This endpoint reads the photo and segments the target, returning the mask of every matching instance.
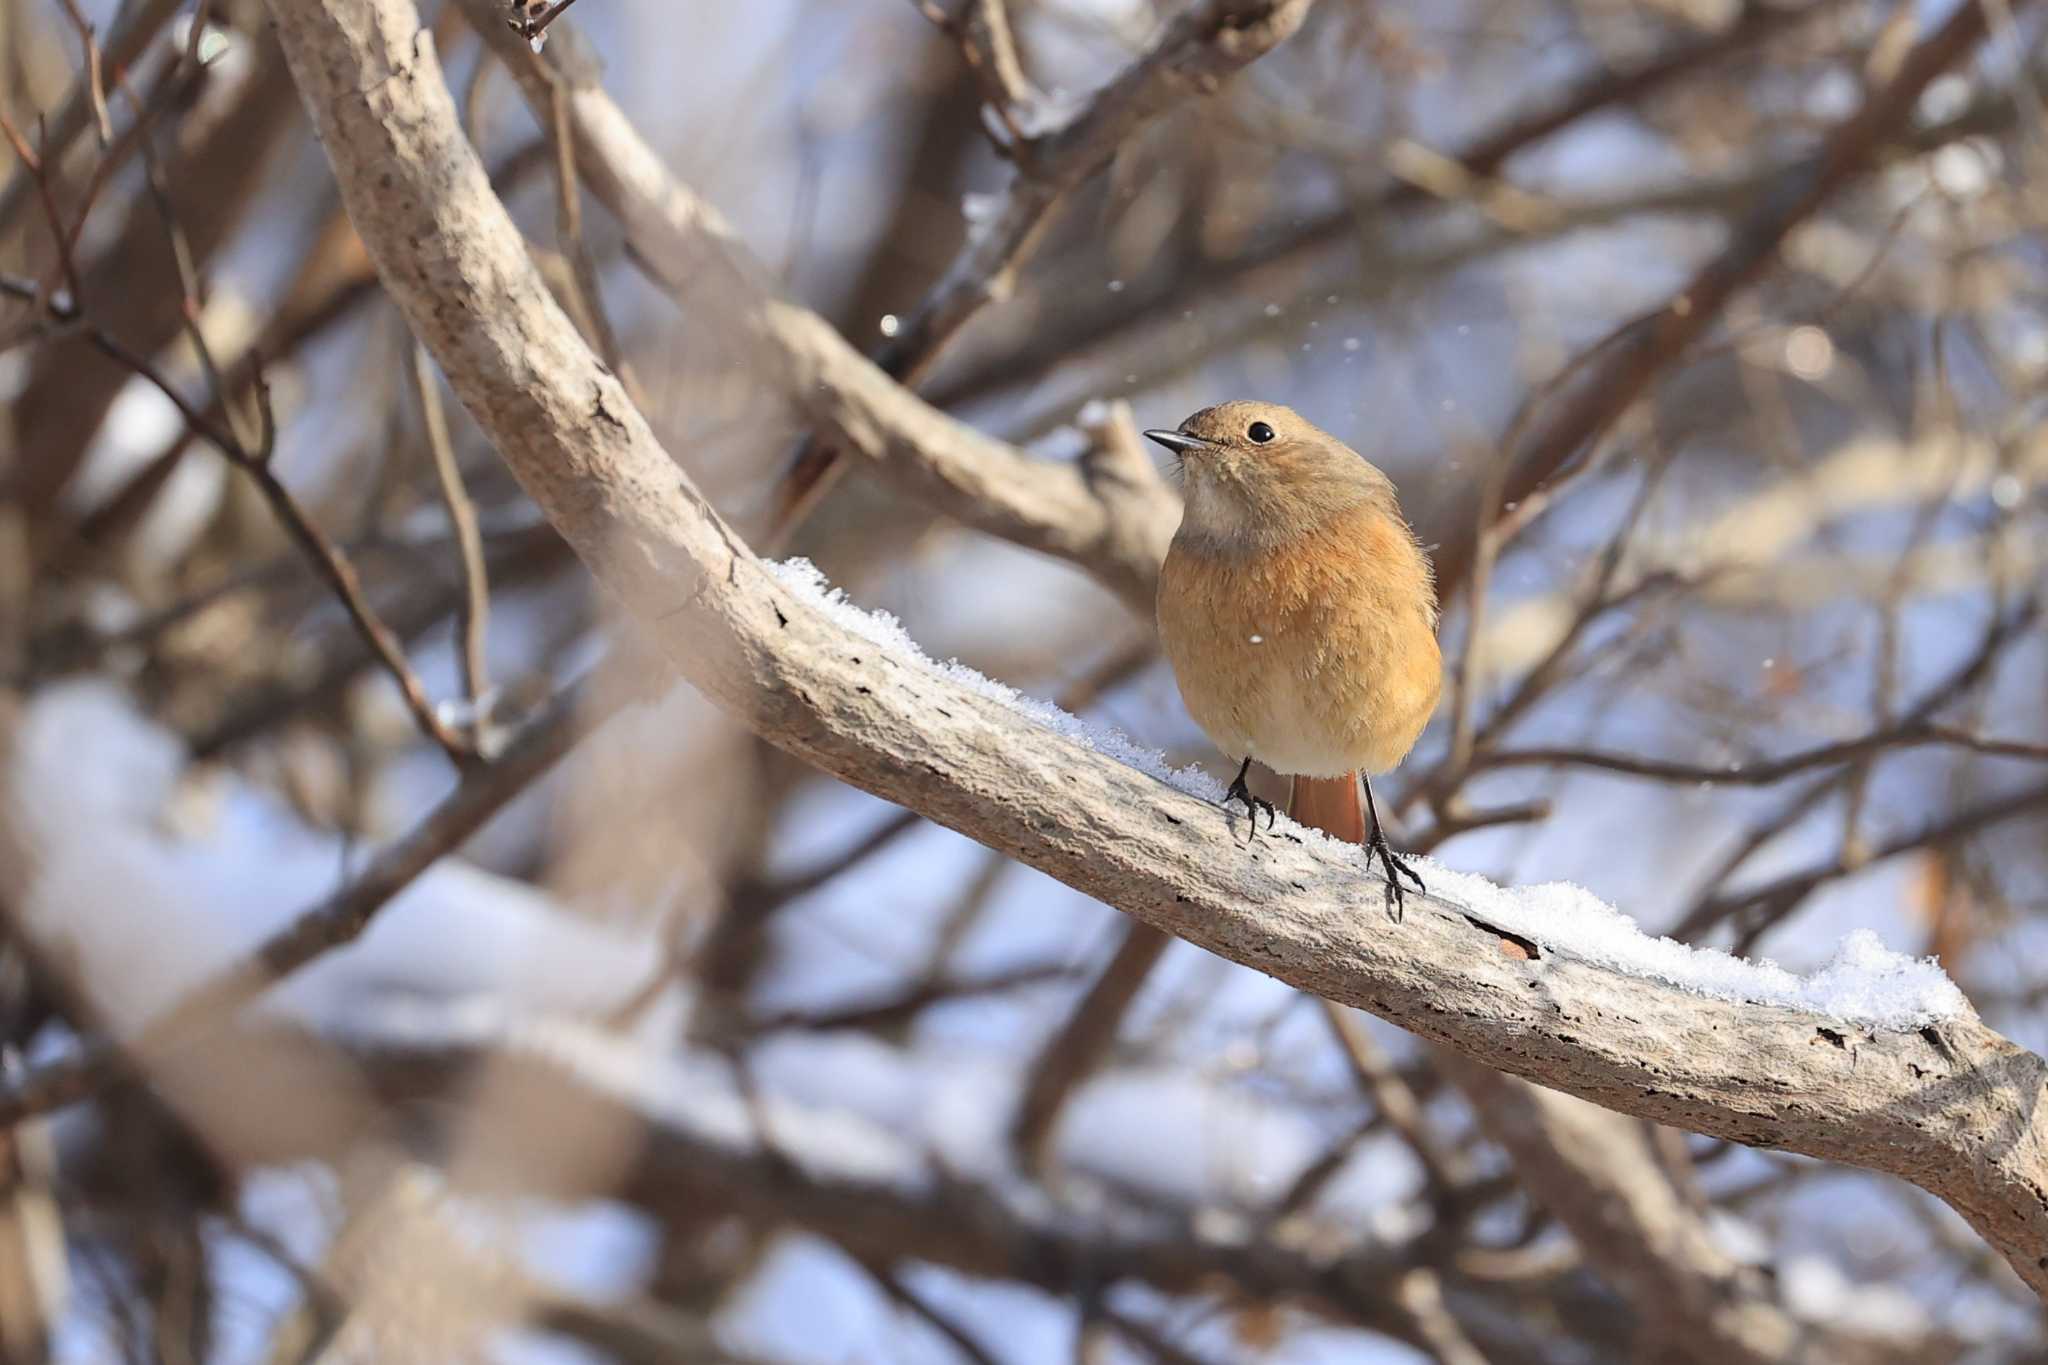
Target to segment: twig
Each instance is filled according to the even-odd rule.
[[[1431,1184],[1440,1192],[1454,1191],[1465,1184],[1471,1176],[1466,1163],[1442,1145],[1428,1127],[1420,1102],[1385,1052],[1373,1038],[1363,1019],[1342,1007],[1326,1001],[1318,1001],[1324,1017],[1357,1082],[1371,1100],[1378,1114],[1410,1147]]]
[[[1457,836],[1477,830],[1519,824],[1539,822],[1548,819],[1552,811],[1552,802],[1545,798],[1478,809],[1466,809],[1461,801],[1442,802],[1435,824],[1406,840],[1408,848],[1416,853],[1430,853]]]
[[[975,977],[938,977],[889,998],[868,1003],[778,1012],[747,1021],[747,1032],[756,1033],[795,1031],[878,1030],[900,1026],[936,1004],[1001,993],[1030,986],[1070,979],[1076,974],[1072,965],[1056,962],[1010,968]]]
[[[998,1365],[997,1359],[969,1333],[966,1328],[911,1287],[895,1271],[883,1265],[863,1261],[864,1269],[889,1298],[912,1312],[947,1339],[973,1365]]]
[[[542,0],[514,0],[514,6],[520,13],[507,21],[509,26],[529,43],[536,52],[540,51],[546,32],[577,0],[557,0],[552,4],[544,4]]]
[[[1643,1358],[1751,1365],[1823,1365],[1832,1352],[1800,1342],[1804,1332],[1772,1296],[1768,1279],[1748,1271],[1720,1247],[1686,1207],[1659,1164],[1642,1123],[1490,1070],[1452,1053],[1442,1060],[1447,1077],[1464,1092],[1480,1127],[1509,1154],[1528,1193],[1569,1229],[1589,1260],[1634,1307],[1644,1331]]]
[[[1092,1305],[1092,1314],[1161,1365],[1211,1365],[1208,1360],[1173,1342],[1158,1328],[1132,1316],[1118,1311],[1099,1300]]]
[[[1862,760],[1884,752],[1934,745],[2005,758],[2048,761],[2048,744],[1985,737],[1959,727],[1923,722],[1911,722],[1849,740],[1819,746],[1774,759],[1713,765],[1693,764],[1613,751],[1557,747],[1493,751],[1477,756],[1471,765],[1474,771],[1526,766],[1567,766],[1593,769],[1662,782],[1696,785],[1766,786],[1822,767]]]
[[[472,737],[481,751],[487,727],[487,701],[489,693],[487,642],[490,602],[488,578],[475,508],[464,483],[454,449],[432,359],[424,347],[415,342],[412,351],[412,371],[440,493],[458,550],[465,592],[457,613],[462,645],[459,656],[470,707]]]
[[[346,636],[320,651],[319,658],[304,677],[260,682],[226,702],[215,719],[187,738],[193,757],[200,762],[220,758],[234,749],[335,699],[364,671],[381,665],[351,620],[342,626]],[[495,536],[486,542],[487,562],[494,584],[507,587],[543,578],[572,560],[569,548],[548,528],[532,528]],[[455,613],[462,586],[430,572],[407,584],[385,616],[398,640],[411,641]]]
[[[1010,1141],[1025,1165],[1042,1169],[1050,1155],[1049,1142],[1060,1113],[1073,1090],[1101,1065],[1125,1016],[1173,938],[1143,923],[1129,923],[1115,953],[1033,1061],[1011,1126]]]
[[[1394,1298],[1412,1319],[1415,1334],[1438,1365],[1489,1365],[1486,1356],[1478,1350],[1445,1302],[1441,1277],[1428,1267],[1416,1266],[1400,1276],[1394,1287]]]
[[[45,161],[29,145],[4,110],[0,108],[0,134],[4,136],[33,183],[42,203],[58,260],[60,275],[69,299],[74,306],[79,298],[79,277],[71,249],[71,234],[66,230]],[[52,312],[55,301],[39,296],[38,301],[46,312]]]
[[[2042,601],[2032,596],[1990,622],[1973,652],[1919,698],[1900,720],[1902,727],[1928,723],[1935,713],[1985,682],[2010,643],[2024,637],[2041,615]],[[1808,788],[1754,827],[1715,867],[1701,884],[1710,889],[1724,885],[1755,853],[1815,809],[1846,782],[1847,772],[1838,772],[1809,784]],[[1678,921],[1670,936],[1688,942],[1707,932],[1721,920],[1750,904],[1755,898],[1718,897],[1702,893]]]
[[[101,60],[102,75],[121,72],[144,51],[159,29],[180,9],[181,0],[127,0],[116,17]],[[88,126],[98,113],[89,84],[75,87],[48,125],[45,156],[61,159],[76,136]],[[39,193],[25,164],[0,191],[0,238],[10,233],[16,216],[32,193]]]
[[[258,427],[254,437],[244,437],[228,400],[228,391],[201,327],[197,266],[176,218],[167,184],[151,140],[146,135],[139,141],[147,182],[176,264],[185,328],[226,426],[206,422],[142,356],[128,356],[122,360],[173,400],[187,420],[253,481],[266,502],[342,603],[347,614],[392,677],[419,727],[461,768],[476,760],[477,752],[440,717],[396,637],[374,610],[348,557],[312,521],[276,474],[270,458],[277,429],[259,363],[254,381]],[[135,110],[142,106],[125,81],[121,87]]]
[[[932,398],[948,410],[985,391],[996,377],[1041,370],[1045,356],[1068,360],[1077,347],[1168,312],[1176,319],[1190,303],[1190,290],[1200,282],[1238,295],[1247,291],[1245,276],[1272,267],[1285,268],[1296,255],[1335,244],[1355,252],[1360,232],[1384,215],[1425,202],[1428,197],[1412,182],[1395,179],[1331,212],[1228,261],[1204,262],[1205,278],[1193,283],[1177,271],[1166,287],[1142,302],[1127,294],[1107,313],[1064,307],[1060,323],[1033,329],[1034,354],[1028,359],[1011,353],[938,389]],[[1753,3],[1727,32],[1675,47],[1638,68],[1594,71],[1560,99],[1509,120],[1449,158],[1479,191],[1513,156],[1584,118],[1621,103],[1638,101],[1689,74],[1733,55],[1778,31],[1782,21],[1825,12],[1834,0],[1802,10]]]
[[[196,65],[179,63],[162,72],[128,126],[102,153],[94,165],[81,194],[70,232],[69,248],[75,253],[92,209],[103,189],[127,163],[130,156],[142,146],[163,113],[191,94],[204,74],[204,69]]]
[[[370,603],[352,563],[306,515],[267,462],[258,463],[237,458],[234,462],[248,474],[281,522],[337,596],[362,637],[397,684],[405,704],[419,726],[459,767],[468,768],[478,757],[476,750],[440,716],[417,674],[404,656],[402,645]]]
[[[950,15],[934,0],[913,0],[923,17],[956,41],[966,64],[983,90],[984,104],[996,114],[1010,138],[1008,145],[998,143],[998,151],[1008,155],[1031,138],[1019,115],[1032,106],[1038,98],[1023,70],[1004,0],[970,0],[960,18]]]
[[[570,92],[565,82],[553,86],[553,97],[545,130],[554,156],[558,245],[568,263],[573,296],[582,324],[608,366],[619,376],[638,405],[645,406],[646,399],[624,359],[604,304],[595,260],[584,233],[581,207],[582,187],[577,171],[575,145],[569,110]]]
[[[1905,853],[1952,844],[2009,820],[2031,815],[2048,806],[2048,784],[2040,784],[1984,801],[1916,830],[1882,842],[1855,859],[1839,855],[1756,887],[1704,901],[1682,927],[1692,934],[1741,910],[1759,906],[1771,916],[1780,916],[1820,887]],[[1764,924],[1749,925],[1738,942],[1754,942]]]
[[[96,131],[102,151],[106,150],[114,136],[106,101],[102,55],[94,26],[80,8],[76,0],[62,0],[62,7],[80,36],[87,73],[87,93]],[[47,128],[44,137],[46,152],[49,146]]]
[[[1478,690],[1477,665],[1479,648],[1485,620],[1493,567],[1502,541],[1493,531],[1499,519],[1508,462],[1498,458],[1490,460],[1475,509],[1477,546],[1464,586],[1465,608],[1463,637],[1451,673],[1452,695],[1452,725],[1445,765],[1453,772],[1464,772],[1471,757]]]

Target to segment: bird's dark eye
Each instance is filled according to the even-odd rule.
[[[1261,444],[1271,442],[1275,437],[1274,429],[1266,423],[1261,421],[1252,423],[1247,430],[1247,435],[1252,442]]]

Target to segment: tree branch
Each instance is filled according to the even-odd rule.
[[[1683,1203],[1658,1164],[1643,1125],[1454,1057],[1447,1059],[1448,1075],[1463,1090],[1482,1129],[1509,1154],[1530,1195],[1568,1228],[1587,1258],[1636,1310],[1642,1358],[1687,1360],[1703,1365],[1781,1365],[1839,1359],[1831,1346],[1802,1341],[1802,1327],[1767,1295],[1760,1273],[1744,1268],[1714,1243],[1705,1226]]]
[[[576,164],[595,196],[621,221],[637,262],[687,311],[716,319],[721,334],[753,350],[764,374],[831,443],[876,463],[932,507],[978,529],[1081,565],[1149,620],[1158,565],[1178,521],[1180,500],[1145,460],[1134,468],[1119,460],[1114,478],[1097,477],[1091,467],[1036,459],[927,405],[856,351],[826,319],[783,298],[768,273],[716,209],[676,179],[604,91],[577,69],[558,40],[546,61],[529,52],[491,13],[493,0],[462,0],[473,22],[514,76],[536,119],[551,119],[559,86],[568,86],[567,117],[576,145]]]
[[[1216,91],[1221,82],[1289,38],[1305,20],[1315,0],[1192,0],[1169,21],[1153,44],[1070,119],[1010,150],[1017,167],[986,217],[973,224],[954,261],[876,358],[884,373],[907,384],[916,380],[948,341],[981,307],[1009,296],[1019,272],[1067,194],[1109,163],[1117,149],[1182,100]],[[774,536],[781,539],[826,492],[840,463],[840,451],[813,439],[802,445],[776,492]]]

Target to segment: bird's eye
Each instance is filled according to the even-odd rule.
[[[1266,423],[1261,421],[1252,423],[1247,430],[1247,435],[1252,442],[1261,444],[1271,442],[1275,437],[1274,429]]]

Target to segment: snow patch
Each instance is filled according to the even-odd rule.
[[[862,608],[831,584],[811,562],[801,558],[769,563],[765,566],[781,584],[844,630],[887,651],[900,661],[931,672],[964,689],[1007,708],[1036,725],[1208,802],[1219,802],[1225,793],[1222,784],[1195,765],[1175,769],[1160,751],[1138,744],[1118,730],[1077,717],[1046,701],[1030,697],[954,661],[938,662],[926,655],[892,614]]]
[[[24,856],[25,874],[12,892],[22,921],[46,947],[72,961],[110,1031],[127,1036],[336,889],[344,870],[340,837],[307,825],[283,801],[226,770],[188,772],[180,739],[148,718],[114,684],[92,679],[42,689],[23,709],[0,787],[0,823]],[[357,942],[322,957],[271,989],[260,1007],[315,1026],[353,1019],[398,995],[440,999],[510,996],[527,1009],[600,1010],[611,1007],[661,970],[662,949],[650,934],[624,932],[564,911],[535,887],[484,871],[452,855],[420,875],[383,910]]]
[[[1933,958],[1917,958],[1886,948],[1871,929],[1857,929],[1845,936],[1825,965],[1799,976],[1767,959],[1745,959],[1712,947],[1695,947],[1645,933],[1634,920],[1577,885],[1559,882],[1512,888],[1416,858],[1430,891],[1463,907],[1484,923],[1529,939],[1543,949],[1632,976],[1658,981],[1704,997],[1789,1007],[1854,1025],[1909,1031],[1968,1013],[1968,1001]]]

